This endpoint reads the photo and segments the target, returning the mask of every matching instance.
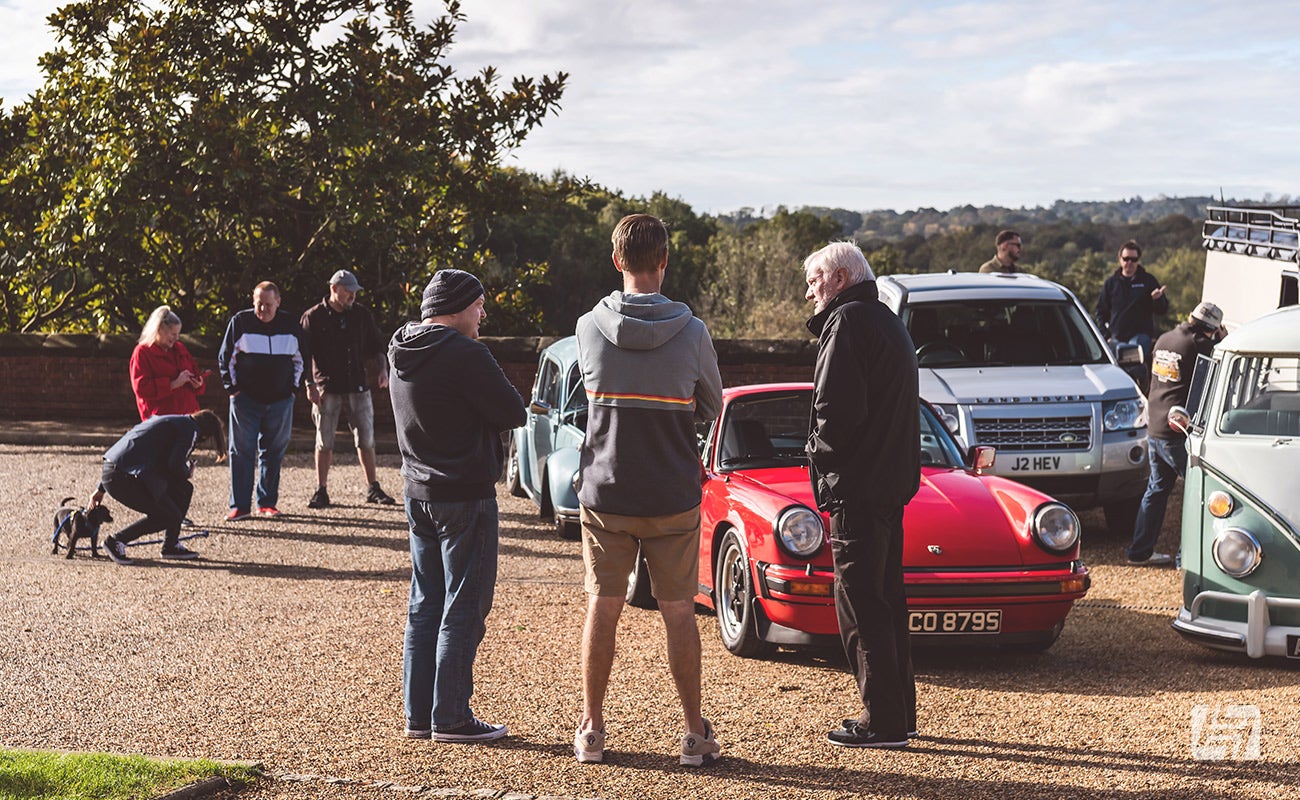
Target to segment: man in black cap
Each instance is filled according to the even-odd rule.
[[[377,387],[387,388],[389,380],[382,335],[369,309],[355,300],[361,287],[352,271],[338,270],[329,281],[329,295],[302,315],[301,325],[308,339],[312,357],[312,374],[306,385],[307,398],[312,404],[312,417],[316,427],[315,461],[318,485],[307,506],[314,509],[331,506],[327,485],[339,417],[343,407],[347,406],[347,418],[365,475],[367,487],[367,502],[393,506],[395,500],[383,491],[377,479],[372,401],[366,367],[371,358],[378,361]]]
[[[484,344],[477,341],[480,323],[486,318],[483,287],[475,275],[446,268],[436,273],[424,291],[420,322],[410,322],[394,333],[388,353],[393,369],[390,391],[403,465],[412,572],[404,648],[403,675],[407,736],[446,742],[485,742],[506,736],[506,727],[477,720],[470,708],[473,661],[485,631],[485,619],[492,604],[497,569],[498,519],[495,485],[503,464],[502,432],[525,424],[524,402]]]

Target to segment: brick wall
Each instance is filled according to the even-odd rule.
[[[132,335],[48,334],[8,334],[0,334],[0,419],[104,419],[128,421],[138,416],[129,381],[129,360],[136,341]],[[816,349],[813,341],[723,340],[716,342],[724,384],[728,386],[755,383],[811,380]],[[540,351],[555,339],[546,337],[486,337],[482,340],[492,351],[508,377],[525,398],[530,392]],[[216,357],[218,344],[182,337],[200,367],[214,370],[201,404],[225,417],[228,399],[218,380]],[[375,391],[376,425],[392,428],[392,416],[386,390]],[[309,403],[295,403],[296,424],[311,427]]]

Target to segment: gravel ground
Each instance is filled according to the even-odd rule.
[[[403,739],[400,654],[409,567],[403,511],[366,505],[355,455],[340,453],[331,481],[335,508],[313,512],[304,505],[315,483],[309,453],[290,453],[282,479],[282,519],[224,524],[226,473],[221,466],[200,467],[192,518],[211,535],[194,543],[204,558],[190,563],[162,562],[152,546],[136,547],[140,566],[125,568],[82,554],[70,562],[49,554],[50,514],[64,495],[86,496],[96,480],[100,447],[0,445],[0,490],[10,511],[0,523],[0,740],[3,746],[259,761],[276,777],[240,794],[240,799],[402,797],[409,793],[365,785],[376,782],[469,796],[470,792],[604,798],[683,797],[738,798],[1003,796],[1008,797],[1289,797],[1299,783],[1300,673],[1292,662],[1257,662],[1184,644],[1167,626],[1180,601],[1178,572],[1125,566],[1121,541],[1105,535],[1099,512],[1086,515],[1085,557],[1094,570],[1093,590],[1072,614],[1060,642],[1043,655],[925,650],[916,654],[921,738],[903,752],[879,752],[829,747],[826,729],[854,711],[852,684],[835,652],[782,652],[771,660],[736,659],[720,647],[710,613],[697,616],[704,640],[706,713],[717,726],[725,760],[704,772],[676,765],[677,717],[656,613],[626,610],[608,708],[610,763],[578,766],[569,751],[580,695],[577,654],[584,603],[577,545],[559,541],[525,501],[502,496],[501,566],[496,605],[476,669],[475,709],[481,718],[509,723],[512,736],[493,746],[442,745]],[[1196,705],[1250,704],[1260,707],[1262,761],[1197,762],[1191,758],[1191,718]],[[380,455],[381,479],[391,491],[399,486],[396,457]],[[1163,546],[1173,546],[1173,513]],[[123,509],[111,531],[131,519]]]

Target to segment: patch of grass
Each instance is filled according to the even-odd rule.
[[[144,800],[158,796],[206,778],[221,776],[236,784],[250,783],[258,777],[258,769],[253,766],[224,764],[206,760],[158,760],[136,755],[128,756],[94,753],[72,754],[0,749],[0,800]]]

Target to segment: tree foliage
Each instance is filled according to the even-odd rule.
[[[304,308],[323,293],[329,275],[340,267],[356,270],[381,318],[391,322],[414,307],[431,271],[446,265],[474,269],[482,265],[492,216],[519,208],[521,176],[499,168],[499,159],[557,108],[566,76],[518,77],[504,87],[493,67],[459,78],[445,59],[462,16],[456,0],[427,28],[415,26],[410,0],[314,0],[269,4],[258,0],[93,0],[68,4],[50,17],[59,46],[41,59],[45,85],[0,121],[0,326],[9,330],[135,330],[150,307],[165,302],[177,308],[190,331],[216,333],[262,279],[278,282],[290,307]],[[546,278],[534,271],[510,275],[490,292],[517,300]]]

